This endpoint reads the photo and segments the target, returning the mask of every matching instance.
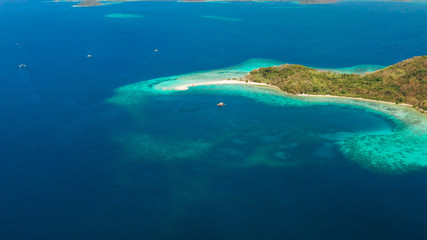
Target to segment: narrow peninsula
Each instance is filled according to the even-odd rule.
[[[382,101],[408,104],[422,111],[427,111],[427,55],[409,59],[372,73],[360,74],[347,74],[318,70],[300,65],[291,64],[255,69],[245,76],[244,80],[251,82],[268,84],[279,88],[288,94],[327,95],[360,98]]]

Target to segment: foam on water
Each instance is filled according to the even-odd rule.
[[[257,68],[283,64],[279,61],[260,59],[251,59],[241,64],[228,68],[154,79],[140,82],[118,88],[109,102],[132,109],[132,105],[140,105],[148,96],[179,94],[212,94],[237,96],[249,98],[261,103],[278,106],[301,108],[320,105],[339,105],[379,114],[392,120],[395,124],[394,129],[377,129],[372,131],[350,132],[340,132],[332,134],[320,134],[315,137],[329,141],[334,141],[346,156],[367,168],[383,172],[396,173],[427,167],[427,117],[411,108],[392,104],[346,98],[326,97],[291,96],[285,94],[275,88],[236,84],[232,85],[205,85],[192,87],[186,92],[174,90],[177,86],[202,83],[226,79],[239,79],[252,70]],[[176,144],[164,143],[149,136],[138,136],[130,138],[131,146],[138,148],[146,154],[157,155],[164,159],[168,158],[170,152],[178,152],[178,149],[187,149],[174,156],[178,159],[189,158],[193,159],[219,144],[210,140],[204,141],[177,142]],[[287,166],[295,164],[295,161],[286,162],[288,155],[285,151],[277,151],[280,142],[259,145],[252,155],[245,157],[245,162],[238,163],[239,166],[262,164],[272,166]],[[343,72],[357,72],[377,69],[381,66],[363,65],[355,67],[331,70]],[[243,153],[229,149],[219,149],[218,154],[224,154],[230,156],[243,156]],[[231,134],[215,139],[219,141],[231,141],[239,136]],[[319,155],[329,156],[330,146],[325,146],[318,151]]]

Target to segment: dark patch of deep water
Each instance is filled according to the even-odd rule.
[[[118,4],[94,8],[72,8],[70,3],[26,2],[1,2],[0,7],[0,133],[0,239],[267,239],[287,238],[308,239],[426,239],[427,211],[425,207],[427,175],[423,171],[397,175],[387,175],[365,170],[349,161],[337,150],[333,140],[318,140],[320,134],[337,131],[367,131],[393,127],[392,123],[380,115],[338,106],[308,107],[304,109],[269,106],[241,97],[189,94],[158,97],[138,106],[130,112],[105,102],[117,87],[142,80],[234,65],[255,56],[320,67],[345,67],[361,64],[389,65],[406,58],[427,53],[426,6],[406,3],[345,3],[297,8],[276,8],[291,6],[287,3],[233,3],[229,4],[137,3]],[[145,16],[137,19],[107,18],[103,16],[113,13],[139,14]],[[123,144],[123,139],[149,143],[149,151]],[[259,164],[257,159],[297,159],[289,164],[275,161]],[[221,110],[214,105],[220,100],[229,104]],[[281,145],[295,150],[276,151]],[[165,151],[158,151],[158,146],[167,146]],[[22,63],[28,65],[26,69],[17,68]]]

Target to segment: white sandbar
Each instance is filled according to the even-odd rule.
[[[264,83],[250,82],[243,81],[237,80],[219,80],[217,81],[213,81],[197,83],[189,84],[185,84],[174,87],[173,90],[188,90],[190,86],[191,87],[201,86],[216,85],[221,85],[234,84],[253,85],[259,85],[264,86],[275,87]]]

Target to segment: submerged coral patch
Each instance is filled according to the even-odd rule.
[[[325,105],[342,106],[379,115],[394,123],[393,129],[382,129],[327,132],[314,134],[301,130],[303,138],[317,146],[316,150],[309,154],[321,162],[335,157],[337,153],[333,150],[335,146],[348,158],[371,170],[390,173],[398,173],[427,167],[427,117],[411,108],[392,104],[346,98],[330,97],[290,96],[273,87],[239,84],[219,85],[202,83],[223,80],[238,80],[255,68],[283,64],[279,61],[260,59],[252,59],[241,64],[228,68],[160,78],[144,81],[124,86],[117,89],[114,96],[107,101],[111,103],[125,107],[131,111],[133,115],[138,115],[139,106],[153,97],[165,96],[176,96],[188,94],[201,96],[212,94],[223,96],[235,96],[248,98],[260,103],[277,106],[300,108],[306,108]],[[213,161],[224,165],[243,166],[263,165],[270,166],[293,166],[303,162],[307,156],[295,154],[305,144],[301,141],[283,142],[286,137],[278,134],[273,136],[268,134],[252,136],[250,131],[244,135],[227,133],[201,141],[194,140],[166,141],[147,134],[136,135],[122,141],[130,147],[130,151],[136,152],[141,156],[147,155],[160,161],[183,160],[197,160],[202,154],[212,154],[210,159],[217,159]],[[338,71],[357,71],[380,68],[371,65],[342,69],[334,69]],[[238,149],[254,143],[258,141],[251,151],[243,151]],[[181,86],[190,86],[187,91],[178,91]],[[233,159],[233,161],[225,161],[221,159]],[[219,149],[212,153],[212,149]],[[223,144],[228,144],[226,148]]]

